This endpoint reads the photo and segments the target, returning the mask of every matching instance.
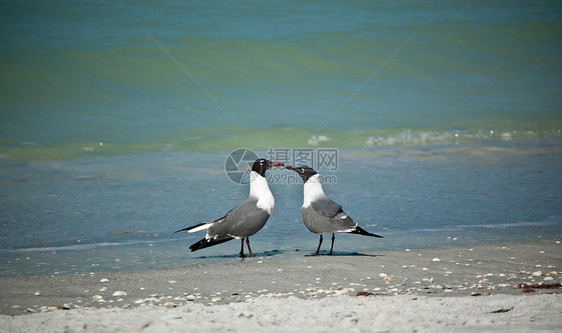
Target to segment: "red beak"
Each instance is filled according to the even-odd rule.
[[[284,164],[280,162],[272,162],[271,165],[271,167],[277,167],[284,166]]]

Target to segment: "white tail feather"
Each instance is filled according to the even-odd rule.
[[[189,230],[188,229],[188,233],[192,233],[209,229],[213,224],[214,223],[207,223],[205,224],[200,226],[196,228]]]

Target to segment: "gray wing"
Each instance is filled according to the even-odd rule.
[[[329,218],[333,218],[337,215],[343,213],[342,206],[328,198],[321,198],[323,199],[318,199],[312,202],[311,205],[312,207],[319,215],[324,216]]]
[[[302,210],[303,221],[309,230],[316,233],[325,233],[350,232],[356,229],[357,225],[342,209],[340,205],[329,199],[325,197],[325,199],[318,200],[312,203],[310,207],[304,208]]]
[[[257,207],[257,200],[249,197],[248,199],[231,210],[222,221],[217,223],[208,229],[208,237],[213,238],[215,237],[220,238],[227,236],[239,238],[252,236],[260,230],[262,229],[270,216],[266,211]]]

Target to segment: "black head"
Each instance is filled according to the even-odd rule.
[[[280,162],[274,162],[264,159],[258,159],[253,163],[252,167],[252,171],[254,171],[261,175],[261,176],[265,177],[265,171],[271,167],[280,166],[284,166],[284,164]]]
[[[300,166],[296,167],[290,166],[285,167],[290,170],[294,171],[301,176],[301,177],[305,183],[314,175],[318,173],[315,170],[310,167],[306,166]]]

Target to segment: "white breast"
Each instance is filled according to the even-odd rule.
[[[274,209],[275,203],[274,198],[268,186],[266,178],[261,176],[256,171],[251,171],[250,178],[250,197],[258,198],[257,207],[264,210],[268,212],[269,215],[272,215]]]
[[[318,179],[318,174],[315,174],[307,180],[304,186],[304,193],[303,208],[306,208],[310,206],[312,201],[317,199],[326,197],[323,191],[322,186]]]

